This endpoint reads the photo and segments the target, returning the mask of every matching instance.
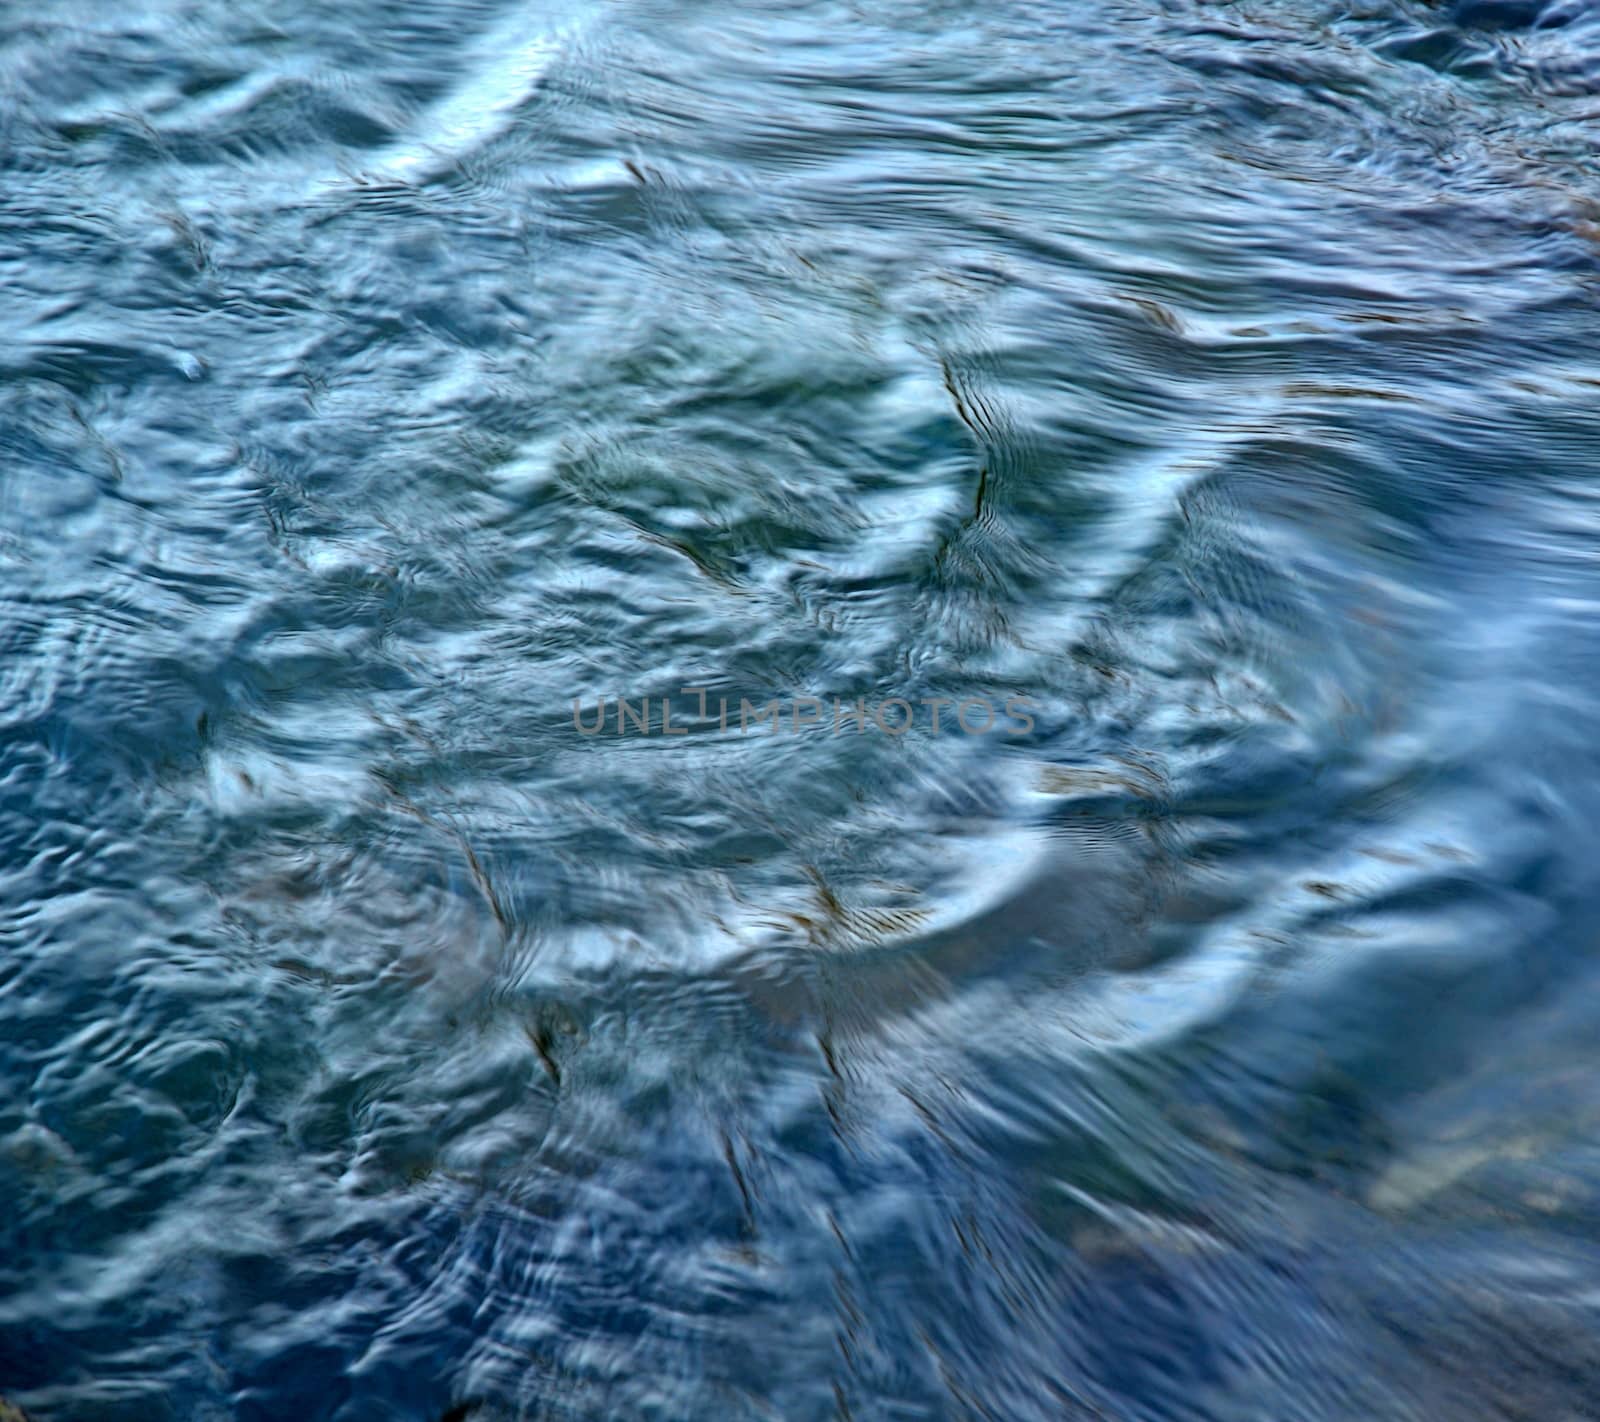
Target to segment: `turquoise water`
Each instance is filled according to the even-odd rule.
[[[0,1393],[39,1419],[989,1419],[1562,1421],[1600,1416],[1600,468],[1600,9],[1575,3],[1118,0],[1105,4],[312,3],[61,0],[0,15]]]

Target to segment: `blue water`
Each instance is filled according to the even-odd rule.
[[[1528,0],[1111,0],[1103,5],[444,0],[54,0],[0,11],[0,1397],[47,1421],[602,1419],[1572,1422],[1600,1409],[1600,7]]]

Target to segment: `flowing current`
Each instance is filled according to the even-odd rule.
[[[1600,1412],[1600,8],[1574,0],[1159,0],[834,3],[444,0],[43,0],[0,13],[0,1396],[42,1422],[503,1422],[508,1419],[950,1422],[1578,1422]]]

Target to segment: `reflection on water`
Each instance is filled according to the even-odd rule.
[[[65,4],[0,17],[0,308],[0,845],[0,1392],[42,1419],[837,1418],[1578,1419],[1600,1395],[1600,1091],[1592,1069],[1600,931],[1597,559],[1600,10],[1583,3],[1114,0],[1108,5],[697,5],[683,1]],[[673,696],[686,735],[579,734],[572,704]],[[734,705],[817,697],[830,717],[775,734],[698,714],[689,686]],[[1016,697],[1037,708],[1026,734],[933,729],[922,706]],[[831,724],[834,698],[917,707],[907,732]]]

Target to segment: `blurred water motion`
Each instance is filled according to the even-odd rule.
[[[1581,3],[1114,0],[1104,6],[433,2],[60,4],[0,16],[0,845],[0,1393],[39,1419],[1273,1419],[1575,1419],[1598,1415],[1600,644],[1598,8]],[[687,715],[684,736],[578,735],[571,705],[699,688],[726,699],[1031,700],[1028,735],[808,727],[774,735]]]

